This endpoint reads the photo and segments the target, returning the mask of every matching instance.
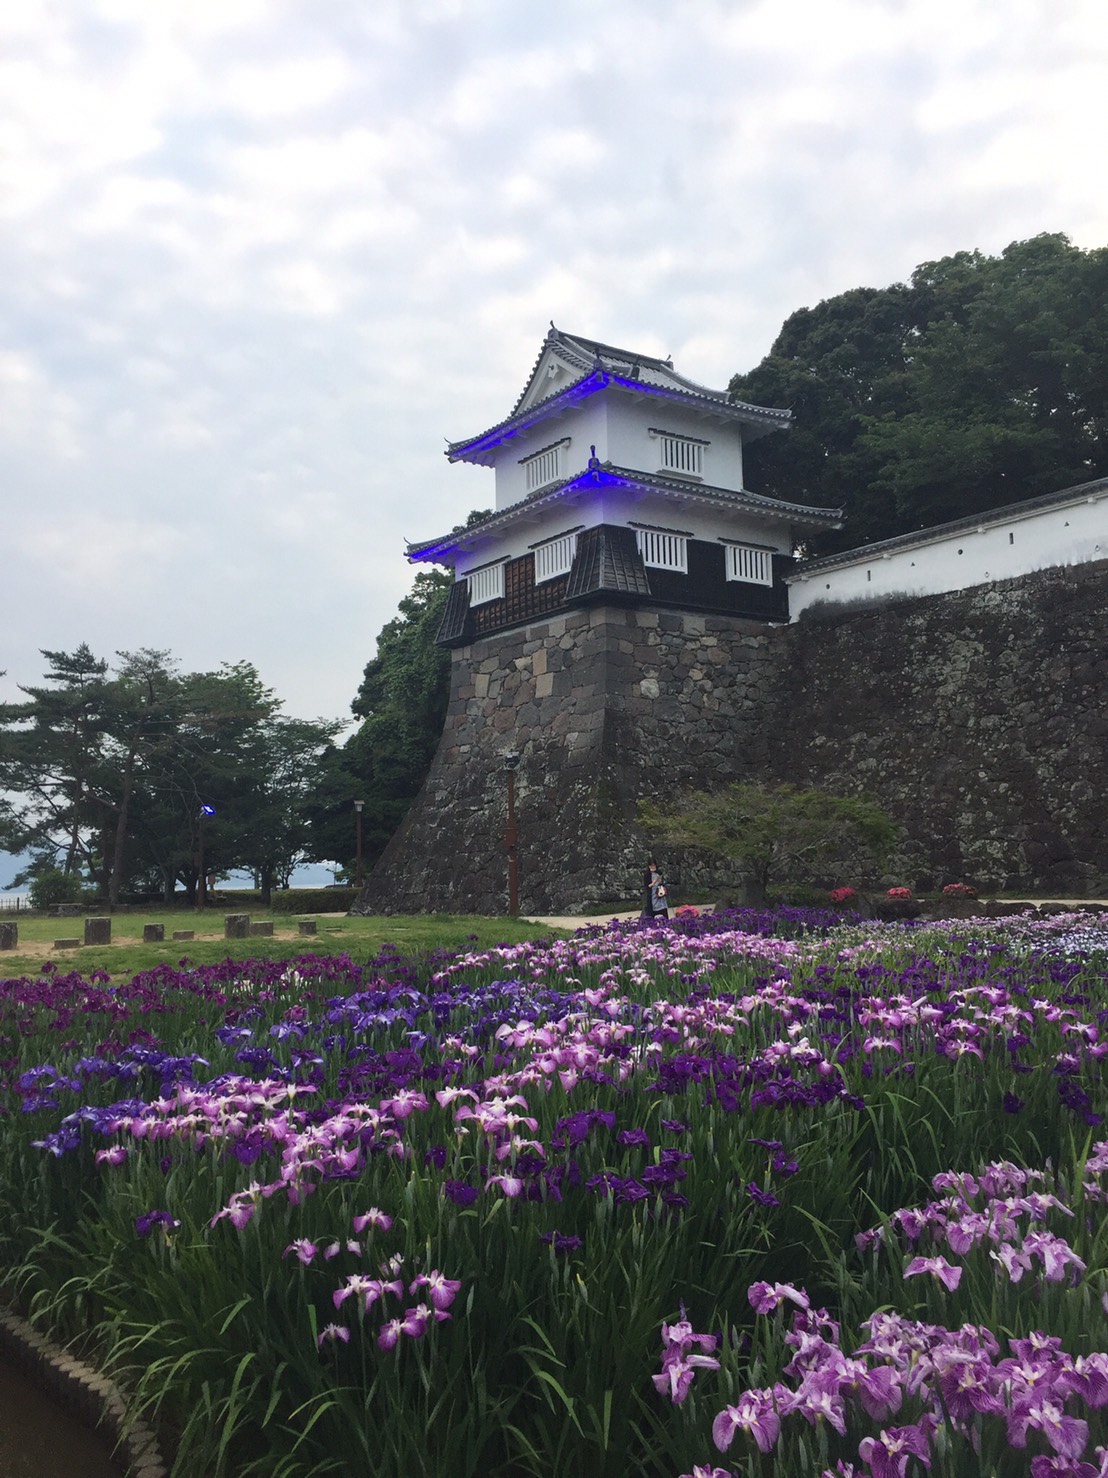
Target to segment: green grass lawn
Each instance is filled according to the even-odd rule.
[[[163,963],[177,964],[185,957],[194,964],[213,964],[225,959],[294,958],[300,954],[330,955],[347,952],[356,962],[364,962],[391,944],[406,955],[419,956],[440,948],[456,950],[551,936],[552,930],[520,919],[445,915],[362,917],[343,914],[281,915],[259,908],[250,913],[253,920],[273,919],[274,936],[229,940],[224,938],[224,911],[216,907],[202,911],[154,909],[116,914],[112,920],[112,944],[56,950],[54,940],[84,937],[84,915],[59,918],[22,914],[10,918],[18,924],[18,947],[0,954],[0,979],[38,973],[48,960],[62,969],[106,970],[114,977],[125,978]],[[161,943],[143,943],[143,929],[147,923],[163,923],[167,939]],[[316,919],[317,934],[303,936],[298,933],[299,917]],[[193,930],[193,941],[173,941],[173,931]]]

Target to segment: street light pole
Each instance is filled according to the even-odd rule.
[[[206,888],[204,846],[204,823],[207,818],[215,815],[215,808],[209,804],[204,804],[200,807],[199,815],[198,874],[197,897],[197,907],[202,910],[206,907]]]
[[[521,759],[520,752],[512,750],[504,754],[503,762],[507,777],[507,823],[504,839],[507,855],[509,906],[509,916],[516,917],[519,913],[518,860],[518,834],[515,810],[515,773]]]
[[[360,891],[363,885],[363,847],[362,816],[364,801],[357,800],[353,802],[356,818],[356,866],[355,887]]]

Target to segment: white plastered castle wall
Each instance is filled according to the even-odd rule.
[[[495,505],[498,512],[528,497],[526,461],[548,447],[568,439],[559,476],[570,477],[586,470],[593,447],[599,461],[646,472],[661,471],[661,440],[651,432],[658,429],[705,442],[702,483],[735,491],[742,490],[743,464],[741,424],[698,412],[675,401],[646,396],[638,399],[631,393],[610,389],[598,392],[573,406],[571,413],[543,420],[499,449],[495,462]]]
[[[455,568],[456,578],[461,579],[474,570],[493,561],[519,558],[541,541],[575,530],[580,531],[603,524],[627,527],[638,524],[679,532],[701,541],[714,542],[723,539],[772,549],[779,554],[791,554],[789,527],[780,521],[771,522],[749,511],[693,503],[676,504],[673,496],[637,496],[623,488],[589,486],[579,494],[535,510],[533,520],[513,523],[508,529],[480,537],[470,549],[458,551]]]
[[[1043,570],[1108,558],[1108,484],[1097,484],[1086,490],[1078,488],[1047,508],[1021,510],[1019,505],[982,516],[977,524],[960,523],[923,532],[914,540],[867,546],[825,568],[804,569],[789,577],[790,621],[795,621],[810,607],[895,597],[915,597],[950,592]]]

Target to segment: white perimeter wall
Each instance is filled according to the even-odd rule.
[[[1037,570],[1108,558],[1108,488],[1041,510],[1022,514],[1012,509],[1007,518],[931,538],[921,533],[919,542],[889,550],[876,546],[860,550],[850,562],[790,578],[790,620],[795,621],[805,609],[818,604],[835,604],[896,596],[917,596],[947,592],[1030,573]]]

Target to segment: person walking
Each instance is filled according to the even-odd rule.
[[[642,918],[669,918],[669,908],[668,890],[662,873],[655,858],[650,857],[643,873],[643,905]]]

